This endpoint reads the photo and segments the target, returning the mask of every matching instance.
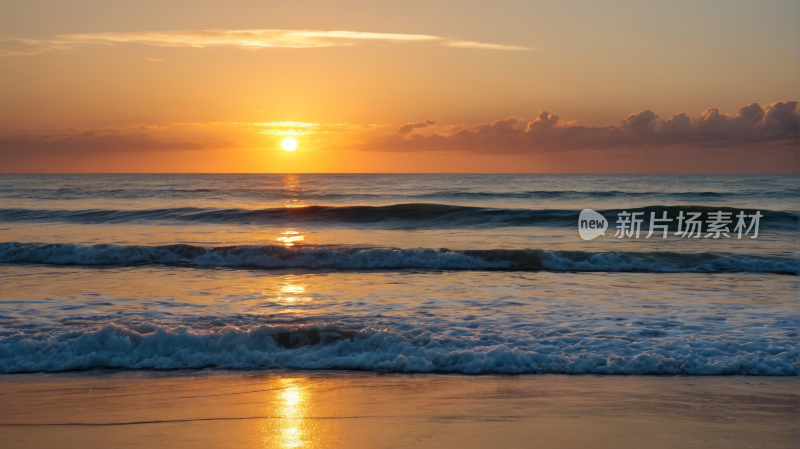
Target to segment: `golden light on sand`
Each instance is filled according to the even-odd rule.
[[[308,395],[301,386],[297,385],[294,380],[286,379],[280,381],[286,386],[278,397],[278,409],[281,415],[280,426],[278,430],[277,439],[278,446],[285,448],[290,448],[316,446],[312,444],[313,436],[308,425],[304,419],[306,415],[308,404]]]
[[[297,140],[293,138],[287,138],[282,141],[282,146],[285,151],[293,151],[296,149],[297,145]]]

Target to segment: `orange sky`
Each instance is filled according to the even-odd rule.
[[[385,2],[172,2],[8,1],[0,20],[0,172],[797,172],[797,7],[793,1],[751,2],[722,1],[646,3],[638,2]],[[300,141],[296,152],[283,151],[279,143],[289,136]]]

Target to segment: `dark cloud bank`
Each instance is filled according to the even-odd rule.
[[[561,120],[558,116],[547,111],[540,112],[537,118],[527,123],[514,117],[487,124],[464,128],[449,133],[443,132],[429,135],[409,134],[416,128],[425,128],[434,122],[411,123],[401,126],[396,134],[387,136],[380,141],[364,144],[363,149],[377,151],[409,151],[456,150],[505,154],[522,154],[530,152],[595,148],[622,149],[642,149],[677,146],[700,149],[711,148],[730,148],[751,146],[768,147],[784,147],[797,145],[800,125],[796,111],[797,101],[782,101],[762,107],[755,103],[741,107],[735,115],[721,113],[718,108],[708,108],[698,117],[691,117],[683,112],[664,119],[649,110],[629,115],[619,126],[586,126]]]

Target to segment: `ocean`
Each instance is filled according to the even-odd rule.
[[[0,174],[0,373],[81,371],[99,369],[349,370],[412,373],[507,374],[644,374],[797,376],[800,372],[798,290],[800,247],[800,179],[797,175],[285,174]],[[586,241],[579,234],[579,214],[588,208],[608,219],[606,234]],[[678,214],[699,214],[702,230],[700,236],[678,235]],[[615,236],[621,215],[639,214],[642,232]],[[714,213],[729,217],[727,237],[709,231]],[[651,215],[674,219],[648,238]],[[759,216],[758,228],[733,230],[742,212],[748,226]]]

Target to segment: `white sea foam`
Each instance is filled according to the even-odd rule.
[[[443,338],[427,329],[416,329],[403,334],[369,329],[348,332],[318,324],[296,329],[262,326],[247,330],[230,327],[211,332],[196,332],[187,328],[147,327],[136,329],[110,324],[95,330],[79,330],[38,338],[5,337],[0,342],[0,373],[81,370],[100,368],[137,369],[222,368],[227,369],[337,369],[406,372],[427,372],[481,374],[497,373],[510,374],[528,373],[661,374],[715,375],[726,374],[761,375],[798,375],[800,371],[800,354],[791,340],[759,339],[744,341],[723,338],[670,338],[639,340],[623,338],[592,338],[564,335],[526,341],[521,345],[466,339]]]

